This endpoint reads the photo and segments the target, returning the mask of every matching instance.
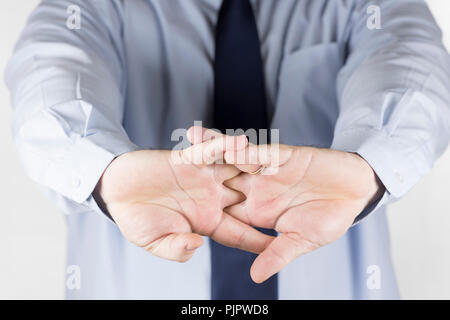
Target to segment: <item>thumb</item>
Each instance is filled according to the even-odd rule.
[[[198,248],[203,244],[203,239],[199,234],[193,233],[190,224],[183,215],[159,205],[143,203],[131,204],[126,203],[124,204],[113,204],[108,207],[121,232],[126,239],[135,245],[158,257],[175,261],[184,262],[190,259]]]
[[[309,252],[315,249],[311,243],[302,239],[297,233],[282,233],[272,241],[269,245],[255,260],[251,268],[250,273],[252,280],[257,283],[261,283],[280,271],[292,261],[301,255]]]
[[[171,233],[156,240],[146,247],[144,249],[154,255],[166,259],[181,262],[185,262],[189,260],[193,255],[198,248],[203,244],[203,240],[201,236],[197,234],[193,233]]]

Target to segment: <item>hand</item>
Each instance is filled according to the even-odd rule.
[[[340,238],[349,228],[358,214],[370,203],[381,195],[384,188],[367,162],[356,154],[326,149],[280,145],[259,146],[250,145],[245,150],[225,151],[224,156],[226,163],[236,165],[243,173],[225,182],[226,186],[243,193],[247,197],[246,201],[224,209],[228,213],[247,224],[259,227],[276,229],[280,234],[256,259],[251,268],[251,277],[257,283],[262,282],[285,267],[290,262],[301,255],[315,250]],[[213,137],[218,137],[217,133],[206,131],[202,139],[190,140],[197,143]],[[267,167],[258,175],[247,174],[257,171],[261,166]],[[202,137],[200,133],[195,137]]]
[[[212,163],[218,158],[222,158],[226,147],[235,151],[241,140],[241,148],[247,145],[246,137],[240,137],[233,143],[228,145],[218,140],[195,146],[179,152],[160,150],[150,150],[131,152],[120,156],[113,161],[104,173],[96,189],[96,197],[100,198],[124,235],[129,241],[159,257],[182,262],[188,260],[202,244],[202,235],[208,236],[222,244],[256,253],[261,252],[268,244],[273,239],[223,212],[223,208],[244,200],[243,195],[226,187],[221,183],[241,173],[232,165],[195,165],[190,163],[200,155],[206,164]]]

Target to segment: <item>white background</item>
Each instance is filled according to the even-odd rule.
[[[65,226],[63,216],[41,193],[37,186],[26,177],[17,159],[10,134],[10,126],[11,110],[9,100],[9,94],[2,81],[0,85],[0,144],[1,148],[0,187],[0,298],[7,299],[21,298],[30,299],[60,299],[64,298],[65,261]],[[389,219],[392,241],[392,252],[402,298],[407,299],[450,299],[450,150],[438,162],[433,170],[402,200],[389,208]],[[0,69],[1,74],[10,55],[14,44],[29,13],[38,2],[37,0],[1,0],[0,5]],[[444,32],[445,42],[450,49],[450,0],[428,0],[429,5]]]

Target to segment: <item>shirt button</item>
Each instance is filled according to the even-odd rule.
[[[398,172],[395,172],[395,175],[398,181],[402,184],[404,183],[404,179],[402,175]]]

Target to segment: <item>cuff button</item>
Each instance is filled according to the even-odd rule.
[[[404,179],[402,175],[398,172],[395,172],[395,176],[398,181],[402,184],[404,183]]]

